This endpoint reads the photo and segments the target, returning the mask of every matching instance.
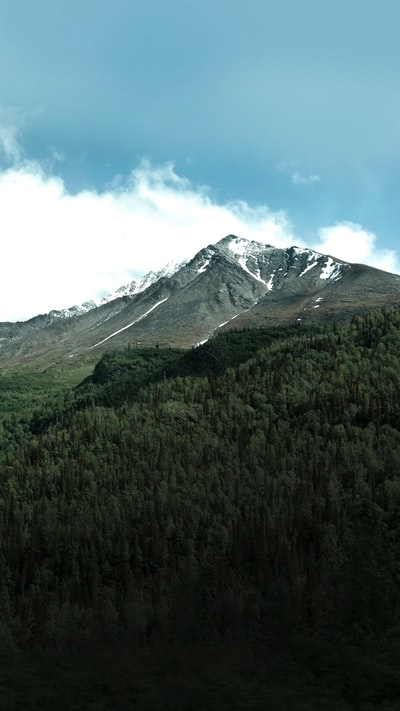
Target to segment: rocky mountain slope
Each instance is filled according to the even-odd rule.
[[[54,311],[21,323],[0,323],[0,366],[34,361],[47,363],[53,359],[76,356],[85,353],[101,354],[104,349],[123,345],[154,344],[189,347],[206,340],[221,329],[255,327],[262,325],[313,321],[321,319],[343,321],[373,308],[400,302],[400,276],[358,264],[350,264],[312,250],[295,247],[280,249],[229,235],[217,243],[204,248],[186,263],[170,266],[157,274],[151,273],[139,282],[122,287],[113,295],[98,305],[93,302],[64,311]]]

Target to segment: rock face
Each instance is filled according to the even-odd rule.
[[[25,322],[0,324],[0,365],[35,359],[44,361],[50,357],[69,357],[86,352],[101,351],[106,348],[141,343],[189,347],[205,340],[221,329],[254,327],[287,323],[326,320],[345,321],[372,308],[400,303],[400,276],[358,264],[350,264],[310,250],[296,247],[280,249],[229,235],[216,244],[204,248],[189,261],[144,278],[139,284],[127,285],[96,307],[93,301],[82,306],[38,316]]]

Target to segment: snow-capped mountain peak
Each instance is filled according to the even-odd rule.
[[[319,279],[330,281],[339,280],[342,276],[344,263],[310,249],[306,249],[295,246],[286,249],[282,249],[233,235],[228,235],[216,243],[204,248],[190,260],[170,261],[160,270],[152,270],[137,280],[133,280],[101,298],[96,298],[68,308],[51,311],[51,316],[57,319],[78,316],[115,300],[126,297],[132,298],[143,292],[162,278],[170,278],[187,266],[191,266],[195,273],[199,275],[207,271],[213,258],[221,254],[227,259],[238,265],[244,272],[263,287],[265,291],[270,292],[275,288],[279,288],[282,277],[286,277],[289,269],[292,276],[303,277],[316,266],[315,275],[319,272]]]
[[[70,358],[94,348],[131,344],[158,343],[186,347],[202,342],[220,330],[245,328],[320,320],[349,320],[352,316],[382,305],[400,303],[400,275],[391,274],[363,265],[348,264],[331,256],[295,246],[283,249],[230,235],[202,249],[188,261],[168,263],[163,269],[150,272],[138,280],[130,282],[100,300],[88,301],[81,305],[35,317],[27,322],[0,324],[0,355],[3,361],[28,357],[40,359],[54,348],[57,354],[64,353]]]
[[[319,279],[331,282],[342,278],[347,265],[343,262],[309,249],[294,246],[284,249],[234,236],[229,235],[217,243],[216,247],[228,258],[240,266],[242,270],[264,286],[268,292],[282,287],[282,280],[303,277],[310,271],[315,270],[306,278]]]

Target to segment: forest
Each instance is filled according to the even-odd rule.
[[[74,710],[287,709],[388,710],[400,707],[400,308],[376,310],[346,326],[293,326],[226,333],[190,350],[130,347],[105,353],[89,376],[76,382],[47,383],[31,372],[0,372],[0,709]]]

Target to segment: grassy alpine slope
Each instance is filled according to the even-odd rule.
[[[64,694],[64,708],[76,709],[269,708],[395,709],[400,703],[399,647],[400,479],[400,309],[394,308],[356,318],[348,329],[296,327],[225,334],[194,350],[128,349],[107,354],[79,387],[61,389],[32,407],[3,415],[0,427],[0,583],[1,641],[4,658],[2,693],[10,708],[58,708],[57,694]],[[47,668],[51,678],[44,689],[39,682]],[[26,694],[16,682],[23,670]],[[89,673],[81,677],[82,659]]]

